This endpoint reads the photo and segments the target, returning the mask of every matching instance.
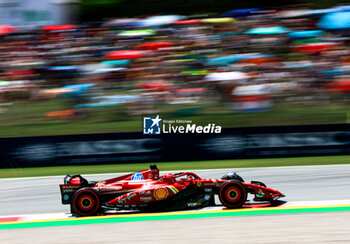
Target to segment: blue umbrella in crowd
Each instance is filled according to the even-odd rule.
[[[296,38],[294,39],[303,38],[310,38],[324,35],[324,31],[320,30],[305,30],[301,31],[297,31],[289,33],[288,36],[290,38]]]
[[[236,35],[239,33],[235,32],[227,32],[223,33],[217,33],[213,35],[217,36],[221,36],[219,37],[228,36]]]
[[[222,16],[224,17],[228,17],[243,18],[254,14],[260,11],[262,9],[256,8],[251,8],[247,9],[237,9],[228,11],[223,13]]]
[[[249,30],[243,33],[248,34],[258,34],[256,35],[265,34],[282,34],[290,32],[286,27],[280,26],[268,26],[264,27],[257,27]]]
[[[220,57],[215,58],[208,60],[207,64],[210,65],[219,65],[217,66],[229,65],[235,62],[236,62],[249,59],[269,58],[276,57],[273,55],[269,55],[256,53],[252,53],[250,54],[241,54],[228,56]]]
[[[79,66],[54,66],[47,68],[52,71],[75,71],[79,70]]]
[[[131,60],[127,59],[123,59],[119,60],[106,60],[101,62],[102,65],[111,66],[126,66],[130,64],[131,62]]]
[[[69,96],[79,96],[86,92],[88,89],[96,85],[92,83],[88,83],[86,84],[80,84],[68,85],[61,88],[61,89],[66,90],[67,90],[71,91],[64,94],[62,95],[64,96],[68,95]]]
[[[332,10],[335,12],[339,12],[350,11],[350,5],[343,5],[341,6],[336,6],[329,9]]]
[[[335,13],[330,13],[323,16],[320,20],[318,24],[319,27],[323,29],[330,30],[346,29],[350,28],[350,12],[337,12]]]
[[[237,61],[241,59],[242,55],[233,55],[229,56],[219,57],[208,60],[207,64],[210,65],[228,65]]]
[[[342,75],[349,74],[350,72],[350,70],[349,69],[341,68],[336,68],[334,69],[324,70],[320,72],[322,75],[327,76],[331,76]]]
[[[274,55],[258,54],[253,54],[249,55],[242,55],[240,59],[239,60],[239,61],[243,60],[252,59],[269,58],[277,57]]]
[[[313,67],[313,63],[309,61],[296,61],[292,62],[286,62],[284,63],[284,67],[290,69],[306,68],[310,68]]]

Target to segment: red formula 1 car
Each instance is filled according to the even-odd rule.
[[[191,172],[169,173],[159,176],[159,171],[156,165],[151,165],[150,169],[102,181],[94,182],[90,182],[79,175],[67,175],[64,179],[64,184],[60,185],[63,204],[70,204],[72,213],[79,216],[86,216],[99,214],[111,210],[167,211],[188,209],[215,205],[214,197],[217,193],[222,204],[228,208],[239,208],[246,202],[248,193],[254,194],[254,201],[264,201],[273,202],[285,196],[278,191],[267,187],[262,182],[254,181],[247,183],[236,173],[228,173],[220,179],[202,179],[196,174]]]

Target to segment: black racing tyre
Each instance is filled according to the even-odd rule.
[[[222,204],[228,208],[238,208],[242,206],[245,202],[247,198],[247,191],[245,187],[242,182],[236,181],[227,181],[220,187],[219,194],[219,198]]]
[[[73,199],[71,204],[72,212],[77,214],[81,216],[88,216],[95,215],[99,212],[101,203],[100,202],[100,198],[98,194],[94,189],[87,187],[79,190],[74,194]]]

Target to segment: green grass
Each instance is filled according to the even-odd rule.
[[[158,167],[161,171],[168,170],[187,170],[202,169],[225,168],[265,167],[288,166],[320,165],[341,164],[350,164],[350,155],[345,155],[343,156],[328,156],[306,157],[287,158],[257,159],[222,160],[218,161],[206,161],[184,162],[169,162],[157,163]],[[99,165],[77,166],[67,166],[45,167],[27,168],[5,169],[0,169],[0,178],[23,177],[46,176],[73,174],[87,174],[104,173],[127,172],[132,172],[147,169],[150,163],[140,163],[138,164],[115,164]]]
[[[7,110],[0,113],[0,137],[44,136],[58,135],[100,133],[125,132],[141,132],[142,126],[142,115],[129,116],[125,112],[126,107],[120,106],[110,107],[94,109],[90,109],[86,118],[74,119],[60,119],[46,118],[45,113],[52,111],[63,110],[73,108],[70,100],[62,99],[38,101],[17,101],[10,105],[6,106]],[[175,114],[177,110],[190,107],[183,105],[161,105],[157,106],[162,119],[183,119],[192,120],[194,123],[204,125],[210,123],[214,123],[226,128],[235,127],[268,126],[287,125],[322,124],[333,124],[346,123],[348,111],[347,104],[316,104],[308,105],[288,103],[280,103],[275,106],[274,110],[270,111],[255,113],[234,113],[222,104],[210,104],[198,104],[201,112],[193,115]]]

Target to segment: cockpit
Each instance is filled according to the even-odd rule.
[[[164,174],[160,179],[160,181],[162,181],[168,184],[181,183],[191,182],[197,179],[201,179],[199,176],[191,172],[181,172],[176,174],[168,173]]]

